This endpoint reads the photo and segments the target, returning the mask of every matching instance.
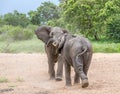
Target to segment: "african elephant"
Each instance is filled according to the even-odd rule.
[[[61,55],[60,57],[59,53],[56,52],[55,47],[51,45],[52,46],[47,47],[46,45],[48,41],[50,38],[49,34],[50,34],[51,31],[54,32],[54,27],[45,26],[41,26],[38,28],[37,29],[35,32],[36,36],[37,34],[38,39],[42,40],[45,44],[45,50],[47,54],[48,62],[48,67],[49,65],[48,70],[48,71],[50,75],[50,79],[54,79],[54,77],[57,81],[61,81],[62,80],[63,70],[63,63],[61,63]],[[58,60],[58,64],[56,76],[55,78],[55,69],[54,68],[55,64]],[[58,33],[60,31],[61,33],[61,30],[58,29]],[[67,33],[67,31],[63,30],[63,31]]]
[[[70,75],[71,71],[71,66],[73,66],[75,72],[74,83],[79,83],[80,81],[79,77],[80,79],[81,77],[82,84],[82,88],[88,87],[89,83],[87,75],[88,70],[91,62],[92,56],[92,46],[89,40],[86,38],[82,36],[75,36],[71,34],[65,33],[61,32],[63,33],[59,33],[56,31],[55,33],[55,31],[50,33],[51,39],[48,41],[47,46],[51,45],[51,44],[55,46],[57,50],[57,52],[61,53],[62,59],[64,61],[65,67],[65,72],[66,84],[67,86],[71,86],[71,79]]]

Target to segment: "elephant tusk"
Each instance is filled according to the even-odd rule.
[[[56,44],[58,43],[54,42],[51,44],[56,47],[58,45]]]

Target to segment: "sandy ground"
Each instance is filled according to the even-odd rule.
[[[3,77],[8,79],[8,82],[0,83],[0,94],[120,94],[120,53],[109,54],[99,53],[95,53],[93,56],[92,62],[90,67],[88,75],[90,84],[88,88],[83,89],[80,84],[74,85],[74,84],[70,87],[66,87],[65,84],[65,80],[63,76],[63,81],[57,82],[54,80],[49,80],[48,69],[47,63],[47,59],[46,54],[26,54],[22,53],[18,54],[6,54],[2,53],[1,55],[0,53],[0,80],[2,76]],[[74,74],[73,69],[72,72],[72,79],[73,81]]]

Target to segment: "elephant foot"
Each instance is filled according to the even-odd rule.
[[[88,79],[84,79],[83,81],[82,79],[82,88],[84,88],[88,87],[89,84]]]
[[[62,81],[62,77],[56,77],[56,79],[55,77],[56,81]]]

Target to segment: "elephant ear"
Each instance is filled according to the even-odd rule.
[[[53,27],[45,26],[40,26],[35,32],[36,36],[37,34],[38,39],[42,40],[45,44],[47,43],[50,38],[49,35],[50,31],[51,33],[51,28]]]

